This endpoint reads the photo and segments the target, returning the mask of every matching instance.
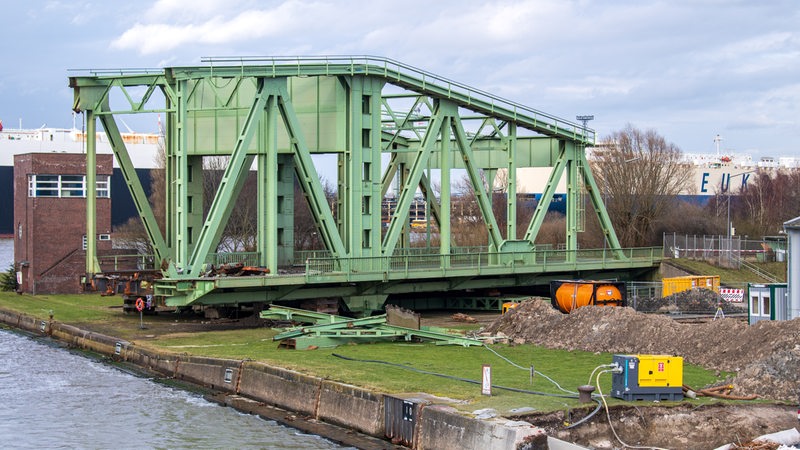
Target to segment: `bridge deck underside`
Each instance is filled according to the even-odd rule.
[[[660,248],[631,250],[628,258],[614,259],[601,250],[591,251],[579,259],[571,258],[564,252],[519,254],[427,255],[423,256],[378,258],[368,264],[346,260],[326,259],[310,260],[295,272],[262,276],[212,277],[192,279],[166,279],[158,281],[157,288],[160,293],[167,294],[167,304],[171,306],[202,305],[283,301],[325,297],[339,297],[348,298],[415,293],[438,293],[479,289],[515,288],[528,286],[545,285],[552,280],[568,278],[599,279],[630,279],[657,267],[660,262]],[[380,309],[380,305],[360,305],[367,309]]]

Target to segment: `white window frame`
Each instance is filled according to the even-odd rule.
[[[86,198],[86,179],[85,175],[74,175],[32,174],[28,176],[28,197],[33,198],[41,197],[44,198]],[[110,175],[98,175],[96,183],[96,190],[97,198],[110,198]]]

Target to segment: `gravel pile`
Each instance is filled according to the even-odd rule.
[[[754,394],[775,400],[797,401],[800,384],[800,320],[784,321],[763,321],[751,326],[742,321],[729,318],[698,324],[681,324],[664,315],[648,314],[635,311],[631,308],[586,306],[576,309],[570,314],[563,314],[553,308],[548,301],[533,299],[523,303],[488,325],[483,331],[490,335],[503,335],[516,342],[533,344],[550,348],[631,354],[666,354],[682,356],[686,362],[717,370],[736,372],[736,377],[731,381],[735,386],[734,395]]]
[[[684,291],[665,297],[648,297],[631,299],[630,304],[635,306],[636,311],[645,312],[676,313],[691,314],[715,314],[717,306],[721,306],[725,314],[746,313],[746,309],[728,302],[724,300],[720,294],[711,290],[699,288]]]

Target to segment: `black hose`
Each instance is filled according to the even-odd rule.
[[[392,363],[387,361],[359,359],[345,356],[340,354],[332,353],[332,356],[343,359],[348,361],[383,364],[413,371],[419,373],[475,384],[482,385],[481,381],[443,374],[424,370],[397,363]],[[541,392],[497,385],[492,385],[493,388],[514,392],[535,395],[539,395],[560,398],[579,399],[579,396],[571,395]],[[566,427],[567,429],[575,427],[583,423],[593,417],[603,407],[597,398],[592,398],[599,404],[594,411],[582,419]]]

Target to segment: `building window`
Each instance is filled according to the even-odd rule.
[[[29,197],[59,197],[59,176],[55,175],[31,175],[29,178]]]
[[[85,184],[83,175],[60,175],[59,192],[59,197],[85,197],[86,195],[84,188]]]
[[[97,176],[96,186],[97,194],[97,198],[110,198],[110,176],[105,175]]]
[[[86,177],[83,175],[37,175],[28,175],[28,193],[29,197],[73,198],[73,197],[86,198]],[[106,175],[101,175],[97,177],[96,186],[97,198],[110,198],[110,176]]]
[[[97,240],[100,241],[108,241],[112,240],[110,234],[101,234],[97,235]],[[87,238],[85,234],[82,237],[82,248],[84,251],[87,250],[88,244]]]

